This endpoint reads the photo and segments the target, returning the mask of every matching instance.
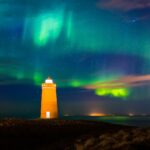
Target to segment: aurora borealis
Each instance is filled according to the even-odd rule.
[[[28,117],[39,115],[40,99],[40,85],[49,75],[53,78],[57,85],[58,89],[59,106],[62,114],[68,114],[72,115],[93,113],[124,114],[132,113],[139,114],[150,114],[148,106],[150,105],[149,83],[150,79],[150,35],[150,2],[147,0],[125,0],[55,0],[23,0],[1,0],[0,3],[0,77],[0,102],[1,116],[16,116],[18,111],[22,117],[26,113]]]

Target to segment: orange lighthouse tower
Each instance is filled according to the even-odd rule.
[[[58,108],[57,101],[56,88],[56,84],[54,84],[52,79],[50,78],[49,78],[44,81],[46,82],[42,84],[42,91],[41,106],[41,116],[39,116],[43,119],[49,119],[58,118]]]

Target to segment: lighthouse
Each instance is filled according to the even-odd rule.
[[[44,81],[46,82],[42,84],[42,89],[41,104],[41,113],[40,117],[43,119],[51,119],[58,118],[58,109],[57,98],[56,89],[56,85],[50,77],[47,77],[49,78]]]

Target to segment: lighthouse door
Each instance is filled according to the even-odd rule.
[[[46,114],[46,118],[50,118],[50,112],[47,111]]]

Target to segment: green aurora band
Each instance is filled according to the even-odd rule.
[[[124,98],[124,99],[128,97],[130,92],[129,93],[129,89],[125,88],[118,88],[108,89],[110,88],[106,89],[100,88],[101,89],[96,89],[95,92],[96,95],[101,96],[112,96],[118,98],[116,97],[120,98]]]
[[[8,12],[18,16],[18,10],[20,10],[20,5],[16,5],[12,3],[11,7],[6,5],[3,6],[3,14],[0,16],[1,18],[0,26],[5,29],[5,36],[0,38],[4,39],[1,45],[1,58],[4,58],[1,62],[0,74],[5,77],[7,74],[11,78],[10,83],[18,82],[26,83],[31,82],[38,86],[39,86],[49,74],[53,77],[59,87],[70,87],[81,88],[89,84],[93,84],[105,81],[109,81],[131,74],[149,74],[150,72],[149,54],[150,46],[150,37],[149,22],[144,23],[142,22],[132,22],[132,18],[127,19],[123,17],[118,13],[115,14],[110,11],[98,8],[95,1],[91,1],[87,4],[86,2],[78,3],[66,2],[60,2],[59,5],[53,1],[45,3],[47,4],[39,3],[36,10],[32,10],[25,9],[24,14],[20,14],[18,18],[14,16],[10,19],[7,15]],[[129,88],[111,89],[107,89],[96,89],[94,94],[101,96],[110,95],[114,97],[120,97],[124,98],[130,95]],[[123,64],[120,56],[125,56],[127,56]],[[12,60],[11,65],[5,60],[6,56],[8,60]],[[97,55],[102,57],[96,60],[94,59]],[[9,53],[4,52],[8,49]],[[10,24],[11,26],[14,29],[10,29]],[[67,61],[69,57],[71,61]],[[130,62],[126,66],[126,62]],[[1,82],[1,84],[5,84],[5,82]],[[138,65],[143,63],[143,66]],[[103,57],[104,53],[107,55]],[[85,5],[88,9],[84,8]],[[11,43],[8,46],[7,43]],[[132,59],[134,56],[135,60]]]

